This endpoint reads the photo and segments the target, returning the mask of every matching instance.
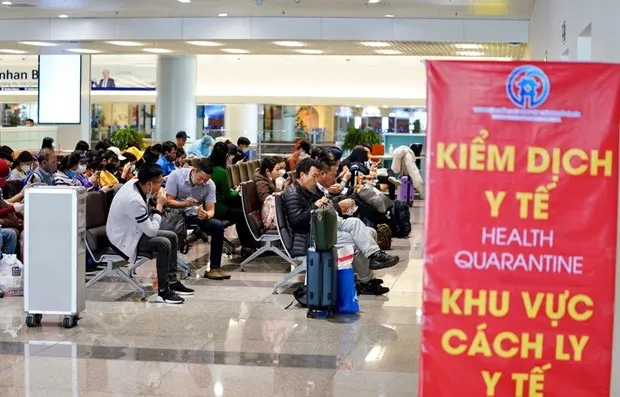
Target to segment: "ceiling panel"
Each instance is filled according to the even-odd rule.
[[[0,53],[4,49],[25,51],[29,53],[55,53],[64,52],[68,49],[81,48],[96,50],[106,54],[127,54],[144,53],[141,48],[159,48],[169,50],[177,54],[226,54],[225,49],[247,50],[249,54],[264,55],[301,55],[299,50],[315,52],[319,51],[326,55],[348,55],[352,56],[371,55],[392,55],[430,57],[453,57],[464,56],[521,59],[525,53],[528,44],[492,43],[421,42],[407,42],[403,41],[381,42],[374,41],[362,43],[354,41],[313,41],[293,42],[301,47],[284,47],[267,40],[217,40],[217,46],[207,47],[192,45],[182,41],[141,42],[141,47],[123,47],[102,42],[83,42],[57,43],[58,47],[35,47],[13,42],[0,42]]]
[[[535,0],[383,0],[376,4],[367,4],[365,0],[264,0],[263,6],[258,6],[255,0],[193,0],[189,3],[183,4],[175,0],[13,0],[14,6],[0,6],[0,18],[53,18],[61,14],[67,14],[71,17],[199,17],[215,16],[223,12],[235,17],[252,16],[341,17],[382,17],[392,15],[397,18],[460,18],[529,19]]]

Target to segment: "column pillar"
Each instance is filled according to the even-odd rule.
[[[224,120],[225,136],[229,138],[232,142],[236,144],[238,138],[243,136],[249,139],[254,146],[258,141],[258,104],[233,104],[225,106]]]
[[[91,90],[92,86],[91,77],[91,55],[81,55],[81,111],[80,140],[91,143],[92,112],[91,103]]]
[[[187,132],[189,141],[195,140],[197,133],[197,108],[196,95],[197,73],[197,60],[195,55],[159,55],[157,61],[157,80],[156,84],[157,94],[155,142],[169,141],[175,141],[176,132],[183,130]]]

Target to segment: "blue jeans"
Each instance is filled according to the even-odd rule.
[[[17,242],[17,235],[16,231],[12,229],[0,228],[0,234],[2,238],[1,241],[1,252],[5,254],[14,254],[16,250]]]

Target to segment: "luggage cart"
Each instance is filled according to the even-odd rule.
[[[43,315],[63,315],[62,325],[66,328],[72,328],[78,325],[79,315],[85,308],[85,264],[86,260],[84,242],[85,231],[86,189],[79,187],[63,187],[35,186],[28,189],[25,194],[24,245],[24,310],[26,314],[26,326],[31,327],[40,325]]]

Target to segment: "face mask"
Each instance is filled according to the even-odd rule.
[[[352,216],[357,212],[358,208],[357,206],[352,206],[354,207],[350,207],[347,211],[346,210],[344,215],[348,216]]]
[[[302,151],[299,156],[300,160],[302,160],[308,158],[309,156],[306,152]]]
[[[146,200],[148,201],[152,200],[155,196],[151,191],[152,189],[152,182],[147,190],[146,195]]]
[[[84,174],[86,172],[87,166],[83,164],[81,164],[78,166],[77,173],[80,174]]]
[[[55,149],[56,151],[57,147],[56,143],[52,143],[52,147],[54,151]]]
[[[283,178],[286,173],[286,170],[284,169],[280,169],[278,172],[279,177]]]
[[[67,174],[68,177],[72,179],[75,177],[76,173],[75,171],[69,171]]]
[[[31,166],[27,165],[25,165],[21,167],[21,170],[25,173],[29,173],[31,170]]]

